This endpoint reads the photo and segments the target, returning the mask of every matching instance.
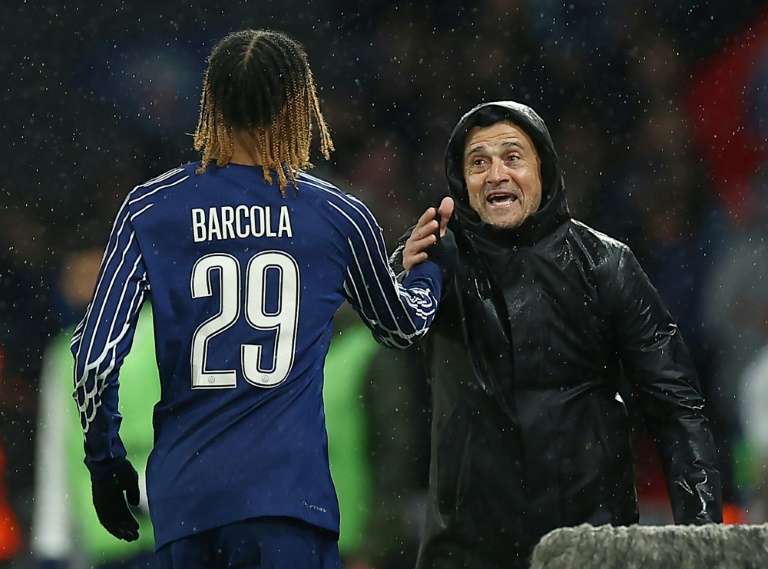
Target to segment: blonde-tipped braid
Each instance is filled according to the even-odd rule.
[[[314,125],[318,128],[320,139],[320,151],[326,160],[334,149],[329,130],[321,112],[313,76],[301,46],[280,32],[247,30],[228,35],[212,52],[204,81],[198,124],[194,136],[194,148],[202,153],[201,164],[196,173],[203,173],[212,159],[220,167],[226,166],[232,159],[235,144],[233,130],[242,130],[250,134],[262,162],[265,182],[272,184],[272,170],[277,173],[279,187],[283,195],[289,182],[296,187],[296,173],[312,167],[309,157]],[[282,101],[277,99],[275,93],[283,93]]]

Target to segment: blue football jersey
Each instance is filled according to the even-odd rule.
[[[259,516],[290,516],[338,532],[339,512],[329,470],[322,393],[324,361],[332,333],[332,317],[344,300],[350,302],[380,342],[391,347],[406,348],[426,333],[436,311],[442,282],[439,269],[432,261],[415,266],[401,285],[389,267],[381,230],[366,205],[319,178],[302,172],[282,196],[276,184],[266,184],[261,167],[230,165],[195,174],[199,163],[181,166],[131,190],[115,220],[92,301],[71,342],[76,361],[75,394],[85,437],[86,464],[96,477],[127,456],[119,436],[118,381],[121,362],[130,349],[137,316],[144,299],[152,297],[157,360],[161,381],[161,397],[154,410],[155,445],[147,468],[147,489],[157,548],[175,539],[233,522]]]

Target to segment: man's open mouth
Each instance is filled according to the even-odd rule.
[[[490,204],[494,206],[501,206],[510,205],[518,200],[517,196],[513,193],[509,191],[494,191],[489,193],[486,197],[486,201]]]

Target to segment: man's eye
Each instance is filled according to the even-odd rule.
[[[478,166],[483,165],[485,162],[485,160],[480,158],[478,158],[473,161],[473,165]]]

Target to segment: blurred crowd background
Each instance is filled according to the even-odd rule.
[[[445,189],[443,154],[451,129],[463,113],[482,101],[512,98],[532,106],[547,122],[562,160],[570,209],[575,218],[630,244],[675,317],[699,371],[719,449],[729,522],[761,523],[768,519],[768,325],[768,2],[755,0],[706,1],[696,0],[422,0],[418,3],[393,0],[299,0],[63,2],[3,2],[0,19],[2,92],[0,129],[5,166],[0,183],[0,557],[11,566],[36,566],[46,554],[32,555],[37,543],[33,528],[40,486],[60,476],[57,466],[40,467],[39,435],[50,418],[41,408],[46,351],[79,320],[92,285],[93,271],[120,202],[133,186],[197,156],[191,146],[206,55],[223,34],[246,27],[282,29],[305,44],[337,150],[328,163],[315,155],[316,173],[363,199],[377,216],[390,246]],[[428,463],[429,391],[420,371],[418,353],[401,356],[371,354],[371,376],[354,388],[364,412],[357,415],[359,472],[367,471],[366,499],[351,500],[359,514],[355,537],[345,550],[349,567],[412,567]],[[637,424],[638,482],[645,523],[664,523],[670,518],[652,441]]]

